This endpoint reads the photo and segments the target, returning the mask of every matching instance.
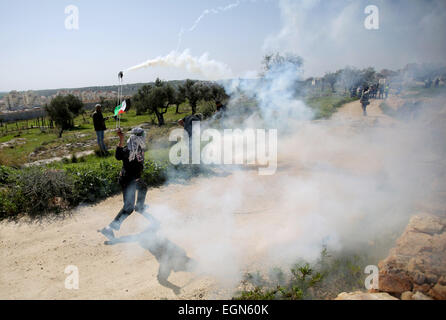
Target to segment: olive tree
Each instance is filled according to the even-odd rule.
[[[74,127],[74,121],[75,117],[79,115],[83,109],[83,105],[82,101],[78,98],[72,95],[68,95],[66,96],[58,96],[52,100],[50,104],[45,107],[46,112],[51,120],[55,123],[56,126],[59,130],[59,138],[61,138],[64,130],[70,129]]]
[[[133,98],[138,113],[141,114],[144,112],[148,112],[150,114],[155,114],[158,121],[158,125],[161,126],[165,124],[164,115],[167,112],[170,105],[174,104],[175,91],[171,85],[159,79],[157,79],[154,85],[145,85],[139,89],[137,94]]]

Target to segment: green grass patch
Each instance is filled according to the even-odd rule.
[[[358,98],[350,98],[350,96],[342,95],[330,94],[328,95],[312,95],[308,96],[305,100],[306,104],[315,111],[315,119],[325,119],[329,118],[341,107],[345,104],[354,101],[358,100]]]

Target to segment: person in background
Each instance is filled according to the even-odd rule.
[[[384,84],[380,84],[379,87],[379,99],[384,99],[384,96],[385,88]]]
[[[203,117],[203,115],[199,113],[198,114],[190,115],[183,118],[178,121],[178,124],[182,126],[188,134],[189,138],[192,138],[192,128],[193,122],[198,121],[202,121]]]
[[[109,154],[106,146],[104,142],[104,134],[107,129],[105,123],[105,121],[109,119],[110,118],[104,118],[102,114],[102,106],[98,103],[95,107],[95,111],[93,114],[93,122],[95,131],[97,136],[97,140],[98,144],[101,154],[105,155]]]
[[[366,109],[369,104],[370,104],[369,99],[370,90],[369,87],[365,86],[360,99],[361,105],[362,105],[363,113],[364,116],[367,116],[367,112]]]
[[[390,88],[390,86],[388,85],[386,85],[385,90],[385,99],[387,99],[389,94]]]
[[[192,144],[193,126],[193,122],[200,122],[203,120],[203,116],[201,113],[197,113],[199,114],[190,115],[178,121],[178,124],[182,126],[187,133],[189,138],[188,148],[189,154],[189,163],[192,163]]]
[[[145,200],[147,192],[147,186],[141,178],[144,166],[144,155],[146,148],[145,133],[143,129],[139,128],[135,128],[131,131],[131,135],[127,142],[127,146],[124,147],[124,135],[119,128],[117,134],[120,140],[119,144],[116,149],[115,158],[123,162],[123,166],[120,173],[119,182],[122,188],[124,205],[110,225],[99,231],[109,239],[114,239],[113,229],[118,232],[123,221],[135,211],[141,214],[151,222],[157,222],[152,216],[145,212],[146,207]],[[136,207],[135,204],[135,196],[136,198]]]

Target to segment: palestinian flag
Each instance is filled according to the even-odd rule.
[[[126,106],[126,101],[124,100],[121,104],[116,107],[115,110],[114,115],[117,116],[120,114],[124,113],[126,110],[127,104]]]

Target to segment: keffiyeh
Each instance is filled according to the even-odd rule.
[[[133,161],[136,157],[139,162],[145,161],[144,160],[144,153],[146,149],[146,144],[145,140],[146,136],[144,130],[140,128],[135,128],[131,131],[131,135],[127,142],[127,146],[129,150],[130,154],[129,157],[129,161]]]

